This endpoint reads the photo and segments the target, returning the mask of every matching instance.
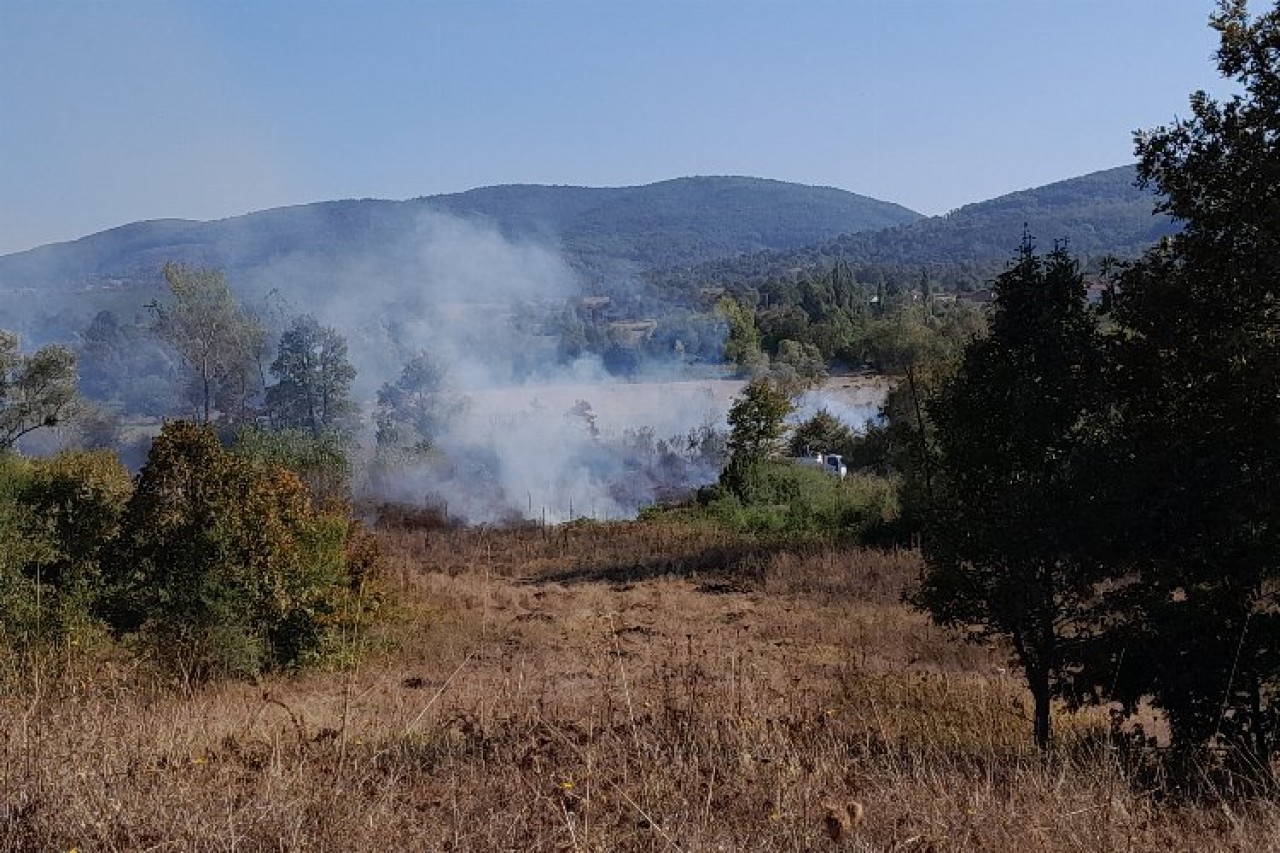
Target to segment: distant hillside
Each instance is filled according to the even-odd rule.
[[[942,282],[958,286],[976,283],[998,272],[1017,249],[1025,226],[1043,249],[1065,239],[1071,252],[1087,262],[1108,255],[1131,258],[1175,228],[1167,217],[1153,215],[1154,195],[1135,186],[1136,170],[1127,165],[961,207],[945,216],[934,217],[873,233],[848,234],[796,250],[763,253],[704,264],[693,270],[667,270],[655,277],[662,281],[744,281],[792,275],[808,270],[826,270],[840,258],[856,268],[916,279],[923,272]]]
[[[233,278],[284,258],[304,257],[321,265],[351,257],[385,254],[391,270],[395,256],[409,252],[423,216],[442,212],[485,222],[509,237],[534,241],[558,251],[589,280],[662,266],[684,266],[747,253],[788,250],[851,232],[887,228],[920,219],[920,215],[898,205],[840,190],[752,178],[709,177],[677,179],[640,187],[602,188],[512,185],[403,201],[364,200],[327,202],[270,210],[213,222],[166,220],[134,223],[69,242],[0,257],[0,291],[74,289],[112,280],[156,280],[160,266],[168,260],[225,268]]]

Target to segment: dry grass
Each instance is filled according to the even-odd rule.
[[[389,620],[360,639],[372,649],[357,670],[221,685],[185,696],[153,684],[124,660],[69,658],[57,678],[7,694],[1,707],[0,842],[6,849],[357,850],[1010,850],[1277,849],[1280,812],[1272,803],[1192,808],[1163,805],[1128,782],[1100,741],[1097,715],[1059,716],[1062,748],[1049,760],[1031,751],[1023,688],[1003,673],[1000,653],[961,644],[899,603],[901,588],[918,570],[912,554],[824,549],[789,553],[691,528],[582,524],[559,530],[386,532],[397,601]]]

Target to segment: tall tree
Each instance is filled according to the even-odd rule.
[[[336,329],[322,325],[310,314],[296,319],[280,340],[277,356],[270,369],[279,381],[267,390],[266,399],[268,412],[274,425],[281,428],[306,430],[315,438],[332,431],[345,431],[356,409],[351,397],[351,386],[357,372],[348,359],[346,341]]]
[[[970,343],[956,373],[943,384],[927,407],[936,431],[935,473],[931,512],[924,539],[926,566],[916,598],[939,622],[973,632],[978,637],[1002,637],[1011,644],[1034,698],[1034,737],[1041,748],[1050,745],[1050,700],[1069,687],[1068,666],[1080,657],[1078,646],[1092,631],[1091,605],[1100,570],[1084,548],[1090,516],[1085,487],[1099,436],[1090,426],[1097,407],[1102,352],[1095,320],[1085,300],[1085,286],[1077,265],[1060,246],[1042,259],[1027,238],[1015,265],[998,278],[990,336]]]
[[[72,414],[78,399],[77,388],[76,357],[69,349],[55,345],[44,346],[31,355],[21,354],[18,336],[0,329],[0,452],[9,449],[23,436],[40,428],[58,426]]]
[[[216,403],[222,401],[225,416],[244,415],[245,403],[255,389],[255,377],[261,378],[256,361],[265,340],[265,331],[259,321],[245,312],[235,299],[222,271],[194,268],[170,262],[162,269],[173,300],[166,304],[152,303],[153,327],[162,339],[176,350],[191,374],[192,395],[200,414],[200,423],[211,423]]]
[[[1129,628],[1126,644],[1116,650],[1118,691],[1131,707],[1148,695],[1168,714],[1175,742],[1184,746],[1227,745],[1267,778],[1280,729],[1280,428],[1280,5],[1254,19],[1243,0],[1222,1],[1210,24],[1221,34],[1216,66],[1240,91],[1222,103],[1199,91],[1191,96],[1191,117],[1136,135],[1140,180],[1160,193],[1159,211],[1172,215],[1183,227],[1121,273],[1115,301],[1117,318],[1129,330],[1119,354],[1126,379],[1121,411],[1125,438],[1116,455],[1128,488],[1114,495],[1116,506],[1126,508],[1126,528],[1116,540],[1138,577],[1122,610]]]

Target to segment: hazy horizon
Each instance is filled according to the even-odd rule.
[[[0,123],[14,130],[0,138],[0,253],[6,254],[143,220],[224,218],[275,207],[351,198],[405,199],[504,184],[634,186],[693,175],[741,175],[843,189],[933,215],[983,200],[1132,162],[1131,132],[1185,115],[1192,90],[1224,91],[1211,62],[1217,36],[1207,27],[1210,0],[1172,4],[1158,0],[1078,0],[1065,15],[1060,4],[1014,0],[879,2],[654,2],[640,5],[551,0],[544,2],[326,4],[132,0],[110,4],[0,0]]]

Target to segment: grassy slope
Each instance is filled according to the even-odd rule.
[[[1001,671],[999,652],[961,644],[900,604],[900,592],[917,571],[915,555],[851,550],[779,551],[696,528],[635,524],[573,524],[553,531],[384,532],[399,602],[386,625],[360,639],[376,650],[355,670],[214,687],[186,697],[154,689],[135,668],[68,657],[66,673],[0,703],[5,752],[0,778],[0,847],[7,849],[184,849],[733,850],[960,850],[1263,849],[1274,841],[1277,807],[1164,808],[1120,778],[1113,755],[1089,744],[1102,725],[1097,715],[1059,716],[1064,748],[1047,764],[1031,751],[1024,689]]]

